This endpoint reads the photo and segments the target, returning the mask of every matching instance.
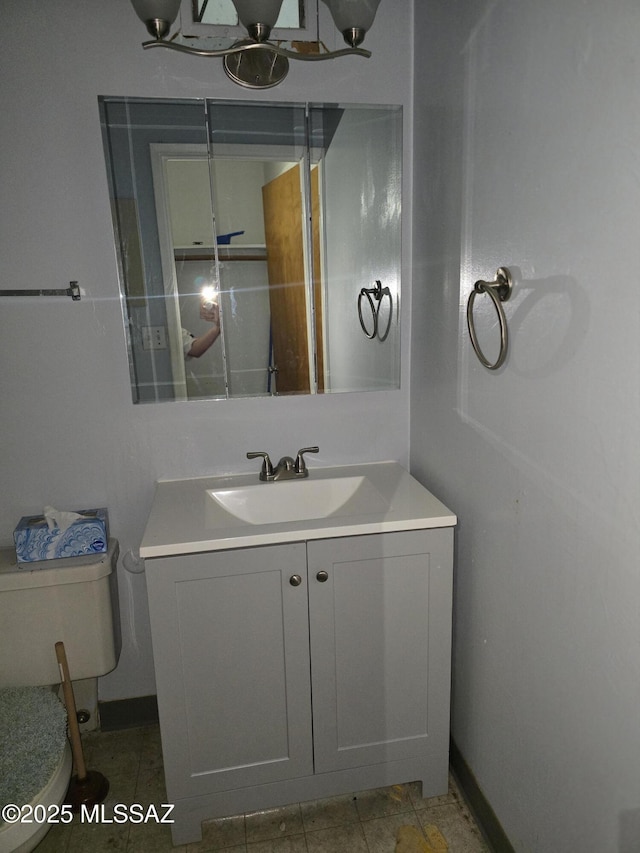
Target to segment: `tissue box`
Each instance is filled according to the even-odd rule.
[[[63,531],[57,528],[50,530],[44,516],[23,517],[13,532],[18,564],[52,559],[86,555],[106,552],[108,547],[108,514],[105,508],[87,510],[76,510],[82,517],[73,521],[71,525]]]

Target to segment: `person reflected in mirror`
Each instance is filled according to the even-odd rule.
[[[200,305],[200,318],[205,321],[211,324],[210,328],[202,334],[196,337],[186,329],[182,328],[183,351],[186,359],[199,358],[207,352],[220,335],[220,324],[219,307],[217,303],[213,302]]]

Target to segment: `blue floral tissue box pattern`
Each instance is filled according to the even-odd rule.
[[[107,509],[77,510],[81,517],[73,521],[69,527],[62,531],[57,527],[50,529],[44,516],[23,517],[13,532],[18,563],[24,563],[77,556],[81,556],[106,552],[108,545],[108,518]]]

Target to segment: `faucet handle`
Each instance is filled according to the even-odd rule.
[[[304,458],[305,453],[319,453],[319,446],[313,446],[300,449],[297,454],[295,465],[295,470],[297,474],[305,475],[307,470]]]
[[[247,452],[246,457],[250,459],[261,457],[263,458],[263,462],[260,474],[260,479],[265,480],[273,478],[273,468],[268,452],[257,451],[259,452]]]

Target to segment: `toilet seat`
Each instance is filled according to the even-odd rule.
[[[0,757],[4,772],[0,785],[0,805],[13,804],[20,806],[45,806],[38,813],[25,809],[23,814],[32,816],[33,822],[0,823],[0,853],[26,853],[34,848],[45,835],[52,824],[39,822],[43,814],[50,815],[49,806],[62,803],[68,787],[72,766],[71,752],[66,734],[67,718],[63,705],[51,689],[40,687],[23,687],[0,689]]]
[[[39,844],[51,827],[51,824],[11,824],[1,823],[0,828],[0,853],[29,853]],[[72,769],[72,755],[68,740],[58,766],[44,788],[34,797],[30,804],[34,807],[39,804],[47,806],[61,804],[65,797],[68,787]]]

